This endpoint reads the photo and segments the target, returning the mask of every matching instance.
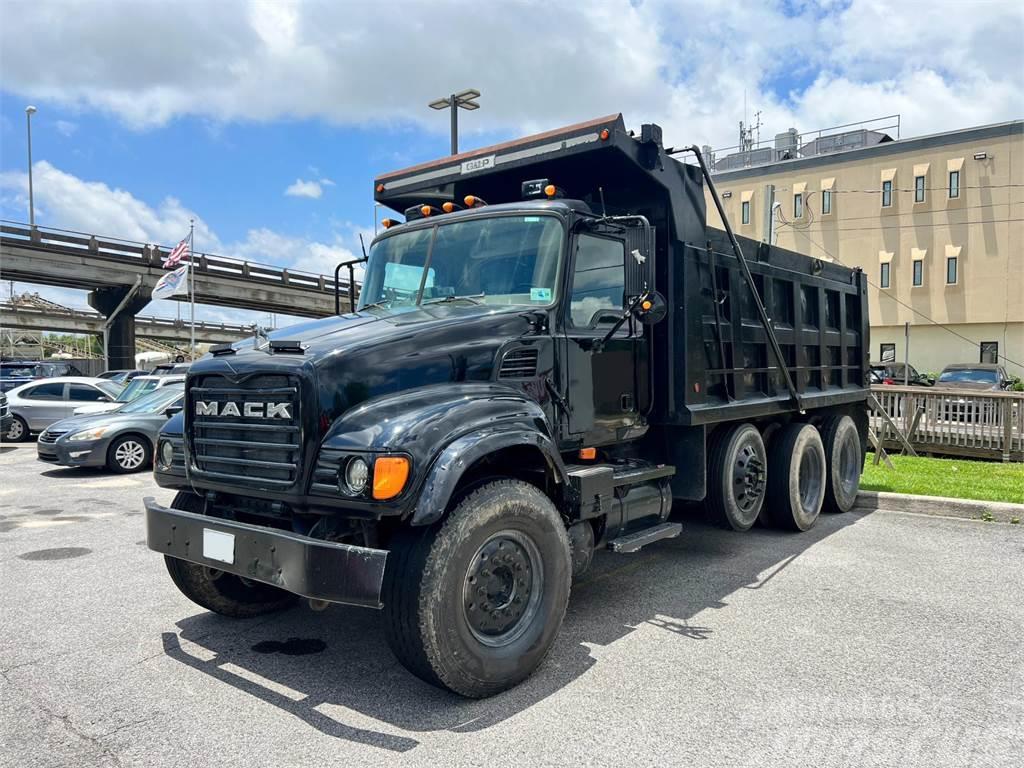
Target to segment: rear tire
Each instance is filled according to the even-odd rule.
[[[550,651],[563,619],[569,596],[572,571],[569,543],[563,522],[551,501],[534,486],[513,479],[487,483],[467,495],[441,523],[426,529],[404,528],[393,539],[384,579],[384,619],[387,641],[400,662],[422,680],[470,698],[487,697],[513,686],[530,676]]]
[[[4,438],[4,442],[24,442],[28,440],[30,434],[28,426],[24,419],[18,415],[14,415],[13,420],[9,426]]]
[[[864,451],[856,425],[848,415],[831,417],[823,424],[821,434],[826,457],[827,479],[824,510],[833,513],[843,513],[849,511],[855,504],[859,491],[860,478],[864,460]]]
[[[121,474],[137,472],[152,468],[152,448],[148,440],[138,435],[128,434],[116,438],[110,445],[107,452],[107,466],[112,472]]]
[[[297,600],[296,596],[283,590],[208,567],[171,557],[165,555],[165,563],[171,579],[181,592],[195,603],[208,610],[232,618],[247,618],[282,610],[291,606]],[[171,504],[173,508],[198,513],[202,512],[203,504],[199,496],[186,492],[179,492]]]
[[[718,525],[738,531],[747,531],[755,523],[761,511],[765,499],[767,458],[764,444],[758,429],[749,424],[739,424],[727,428],[715,440],[710,453],[708,475],[709,485],[707,503],[712,520]]]
[[[765,507],[768,521],[774,526],[805,532],[813,526],[821,510],[824,499],[827,477],[826,458],[820,435],[814,426],[806,423],[793,423],[781,428],[774,436],[768,470],[767,496]]]

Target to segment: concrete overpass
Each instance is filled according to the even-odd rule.
[[[3,301],[0,305],[0,327],[17,331],[38,332],[42,331],[98,335],[102,333],[104,318],[98,313],[80,310],[32,307]],[[135,316],[135,336],[187,344],[190,340],[190,325],[184,321],[155,317]],[[195,328],[195,338],[198,343],[213,344],[236,341],[252,335],[252,325],[238,325],[203,322],[197,322]]]
[[[43,227],[32,228],[15,222],[4,222],[0,227],[0,280],[5,280],[89,290],[88,303],[105,318],[116,315],[108,332],[109,348],[113,351],[107,365],[112,368],[130,367],[134,362],[135,315],[149,303],[152,289],[166,271],[161,265],[170,248]],[[193,254],[197,303],[317,318],[331,315],[335,312],[334,277],[285,269],[206,254]],[[348,291],[347,280],[342,279],[339,286],[344,296]]]

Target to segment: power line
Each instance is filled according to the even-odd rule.
[[[883,295],[931,323],[981,350],[980,343],[961,334],[897,298],[883,289],[872,281],[865,271],[865,276],[869,285],[877,289],[881,297]],[[851,267],[833,255],[826,249],[814,241],[807,233],[800,230],[795,230],[804,236],[811,245],[818,249],[834,262],[851,269]],[[997,353],[997,357],[1024,369],[1024,364],[1011,359],[1002,354]]]

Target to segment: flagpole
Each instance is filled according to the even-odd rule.
[[[189,250],[189,279],[191,284],[190,295],[190,361],[195,360],[195,294],[194,271],[194,257],[195,253],[194,244],[194,219],[190,219]]]

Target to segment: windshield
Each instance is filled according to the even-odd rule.
[[[959,382],[966,383],[998,384],[998,375],[996,371],[989,370],[969,369],[943,371],[937,383]]]
[[[41,366],[33,365],[3,365],[0,369],[0,375],[10,378],[19,378],[30,379],[35,377],[38,370],[38,375],[42,375]]]
[[[133,400],[141,395],[157,389],[159,382],[159,377],[149,378],[137,377],[126,385],[117,397],[118,402],[128,402]]]
[[[96,383],[96,387],[98,388],[112,398],[118,399],[122,391],[122,386],[116,383],[104,380]]]
[[[176,401],[182,399],[184,388],[182,384],[167,386],[140,396],[118,409],[118,413],[159,413],[174,405]]]
[[[485,304],[543,306],[553,303],[564,228],[555,216],[515,215],[471,219],[403,232],[378,240],[371,248],[359,304],[360,309],[370,305],[393,309],[462,298]]]

